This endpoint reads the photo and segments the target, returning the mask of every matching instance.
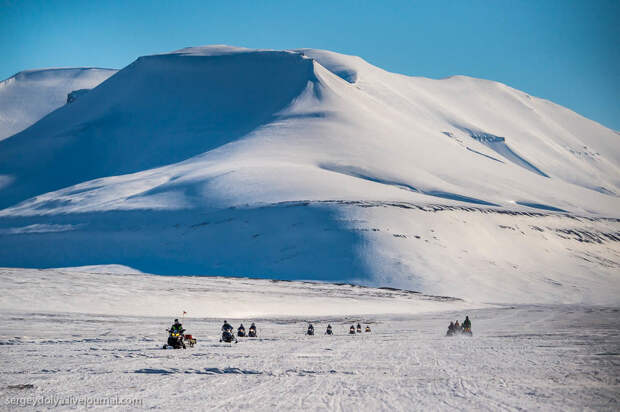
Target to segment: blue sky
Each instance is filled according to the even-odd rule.
[[[620,130],[620,1],[594,0],[558,0],[507,1],[499,0],[371,1],[240,1],[172,1],[0,0],[0,78],[4,79],[23,69],[46,67],[73,66],[123,67],[141,55],[174,50],[187,46],[223,43],[254,48],[270,48],[281,49],[307,47],[327,49],[361,56],[370,62],[391,71],[412,75],[438,78],[460,74],[500,81],[531,94],[552,100],[616,130]]]

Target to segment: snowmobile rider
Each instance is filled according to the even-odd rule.
[[[326,330],[326,334],[332,334],[332,326],[329,324],[328,323]]]
[[[185,331],[178,319],[175,319],[173,324],[169,330],[170,333],[175,332],[181,334]]]
[[[371,332],[370,326],[368,324],[365,329],[365,332]]]
[[[355,332],[355,326],[353,325],[351,325],[350,330],[350,334],[354,334]]]
[[[223,325],[222,327],[222,331],[232,331],[233,329],[232,325],[231,325],[225,320]]]
[[[469,330],[467,329],[471,329],[471,321],[470,321],[468,316],[466,316],[465,320],[464,320],[462,325],[464,329]]]
[[[458,321],[457,319],[454,324],[454,327],[456,332],[460,332],[461,330],[461,326]]]
[[[245,331],[245,328],[242,323],[241,323],[238,329],[238,331]]]
[[[256,328],[257,330],[255,323],[253,322],[250,327],[250,328],[248,329],[253,330],[256,332]]]
[[[312,332],[313,334],[314,330],[314,326],[311,324],[309,324],[308,328],[308,332]]]

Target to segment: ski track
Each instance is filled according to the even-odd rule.
[[[464,317],[462,312],[451,312],[398,316],[384,315],[331,319],[336,335],[329,337],[323,334],[327,321],[316,322],[317,336],[304,336],[306,323],[302,320],[281,318],[260,321],[258,339],[240,338],[238,344],[219,344],[219,319],[187,319],[184,326],[199,339],[196,348],[176,351],[160,349],[170,319],[155,317],[112,317],[82,314],[2,313],[0,364],[3,372],[0,384],[3,410],[9,410],[8,399],[16,397],[103,397],[114,396],[143,399],[143,408],[162,409],[196,407],[206,410],[322,410],[345,411],[370,410],[471,410],[506,411],[529,410],[618,410],[620,397],[620,331],[619,308],[568,306],[521,306],[478,309],[469,312],[474,324],[474,338],[443,336],[449,320]],[[348,325],[359,320],[371,322],[373,333],[348,336]]]

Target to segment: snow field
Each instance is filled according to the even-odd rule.
[[[317,336],[304,336],[306,322],[298,318],[255,319],[259,329],[259,339],[240,338],[238,344],[219,344],[218,335],[221,319],[186,318],[184,324],[199,341],[194,348],[185,350],[161,350],[172,317],[150,317],[2,312],[0,341],[4,344],[0,356],[2,409],[13,410],[5,404],[16,397],[101,398],[141,399],[141,408],[168,409],[239,410],[427,410],[617,410],[620,399],[618,309],[574,306],[521,306],[467,311],[473,322],[474,338],[443,336],[449,320],[464,317],[464,311],[395,316],[362,316],[314,318]],[[374,331],[353,336],[347,335],[348,325],[358,321],[370,324]],[[330,337],[322,334],[328,321],[333,325],[336,335]],[[240,320],[248,326],[251,319],[229,320],[236,326]]]
[[[120,265],[49,270],[0,269],[1,281],[8,292],[0,296],[0,409],[13,410],[18,399],[120,399],[141,401],[135,409],[270,410],[290,409],[351,411],[366,410],[617,410],[620,399],[620,311],[619,307],[576,305],[485,305],[400,291],[315,283],[285,282],[239,278],[167,277],[139,274]],[[161,349],[167,337],[166,329],[186,309],[183,325],[199,341],[195,347],[184,350]],[[219,332],[224,318],[236,327],[257,322],[258,338],[239,338],[239,344],[219,343]],[[471,316],[474,337],[444,337],[449,321]],[[371,325],[372,333],[348,334],[350,324]],[[308,321],[314,323],[316,336],[305,336]],[[323,335],[328,323],[333,326],[334,336]],[[110,405],[98,405],[100,409],[111,409]],[[69,403],[58,410],[72,409]],[[120,410],[134,409],[119,405]]]

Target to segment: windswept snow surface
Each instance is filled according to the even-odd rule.
[[[0,82],[0,140],[4,139],[23,130],[54,110],[66,104],[68,95],[71,91],[91,89],[114,74],[118,70],[95,68],[52,68],[48,69],[28,70],[16,74],[8,79]]]
[[[373,314],[407,314],[438,311],[449,309],[469,309],[487,306],[463,301],[455,298],[423,295],[412,291],[361,287],[354,285],[222,277],[187,276],[179,277],[139,274],[130,268],[114,265],[57,269],[35,270],[1,268],[0,275],[1,283],[15,292],[0,300],[0,310],[6,311],[82,313],[111,315],[166,316],[188,310],[190,317],[252,318],[275,317],[316,317]]]
[[[355,282],[367,285],[392,286],[486,302],[578,303],[617,304],[620,290],[620,197],[620,146],[617,133],[562,107],[495,82],[460,76],[439,80],[404,76],[384,71],[357,57],[310,49],[280,51],[208,46],[140,58],[71,104],[65,106],[0,144],[0,265],[18,267],[59,267],[117,263],[150,273],[224,275]]]
[[[99,409],[257,410],[351,411],[370,410],[474,410],[478,411],[561,410],[617,411],[620,403],[620,309],[613,307],[571,305],[477,306],[458,300],[425,296],[401,291],[336,285],[226,278],[153,276],[126,272],[126,268],[117,266],[48,270],[0,269],[0,280],[7,291],[0,298],[0,410],[14,410],[21,404],[29,410],[56,410],[83,409],[86,404]],[[199,342],[187,350],[162,350],[167,328],[183,309],[188,312],[182,323]],[[257,322],[257,339],[239,338],[239,344],[219,343],[219,332],[224,316],[233,324]],[[444,337],[449,320],[462,319],[467,313],[473,322],[474,337]],[[357,322],[371,327],[372,333],[348,335],[348,326]],[[315,325],[316,336],[304,336],[308,321]],[[323,335],[327,323],[333,326],[335,336]]]

